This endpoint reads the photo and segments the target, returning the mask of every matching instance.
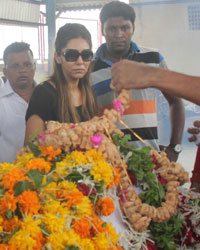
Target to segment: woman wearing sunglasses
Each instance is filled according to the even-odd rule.
[[[91,49],[92,45],[91,36],[88,30],[81,24],[70,23],[65,25],[58,30],[55,43],[54,66],[53,73],[48,80],[36,87],[30,101],[26,115],[26,128],[25,145],[29,139],[30,135],[34,134],[36,129],[39,135],[44,134],[45,126],[45,122],[50,120],[62,122],[70,122],[74,123],[89,120],[97,114],[97,107],[94,94],[90,84],[90,77],[89,66],[93,56]]]

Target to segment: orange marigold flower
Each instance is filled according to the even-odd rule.
[[[99,219],[98,217],[94,215],[94,216],[91,221],[92,227],[91,231],[91,235],[93,235],[93,236],[99,233],[104,232],[106,231],[106,227],[103,226],[105,222],[103,220],[99,220]]]
[[[4,231],[8,232],[12,232],[16,226],[19,227],[21,226],[21,222],[19,220],[17,216],[15,216],[11,219],[8,219],[4,217],[3,218],[2,226],[4,230]]]
[[[41,232],[36,236],[32,238],[35,240],[36,240],[36,246],[33,247],[33,250],[41,250],[42,248],[42,246],[44,246],[46,241],[44,237],[43,236],[42,232]]]
[[[4,197],[0,199],[0,213],[4,213],[9,210],[15,211],[16,209],[17,198],[16,200],[14,197],[14,195],[7,192],[6,192]]]
[[[79,235],[80,235],[81,238],[90,238],[90,230],[91,226],[89,220],[86,218],[82,218],[74,222],[74,226],[73,228],[75,232]]]
[[[51,168],[51,164],[43,159],[44,158],[36,158],[32,160],[31,160],[26,164],[25,168],[26,170],[37,169],[41,172],[45,171],[45,173],[49,173],[49,172]]]
[[[61,154],[61,149],[56,149],[56,150],[52,147],[54,146],[40,146],[38,147],[41,152],[41,156],[48,156],[47,159],[49,161],[50,161],[56,156],[60,154]]]
[[[17,250],[17,248],[13,246],[5,244],[0,244],[0,250]]]
[[[81,203],[84,196],[82,193],[82,192],[74,190],[75,191],[69,192],[67,193],[69,194],[66,194],[65,198],[67,201],[67,207],[70,208],[74,205]]]
[[[5,189],[10,190],[8,191],[13,192],[13,189],[16,184],[20,181],[25,180],[29,180],[28,176],[25,176],[26,172],[20,169],[13,169],[13,170],[6,174],[3,178],[2,183]]]
[[[114,179],[113,180],[108,187],[109,188],[110,188],[114,187],[115,186],[113,185],[118,186],[120,179],[120,168],[114,168],[113,173],[114,171]]]
[[[115,208],[113,200],[108,197],[101,199],[97,202],[96,208],[96,212],[100,215],[107,216],[113,213],[113,212]]]
[[[24,191],[19,197],[18,195],[18,202],[23,213],[27,212],[31,214],[37,214],[39,209],[40,209],[40,205],[38,196],[36,192],[34,191],[26,190],[28,191]]]

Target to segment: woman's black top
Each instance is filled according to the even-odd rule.
[[[30,100],[26,114],[26,121],[33,115],[38,115],[44,122],[47,121],[58,121],[60,122],[59,118],[58,107],[58,99],[57,90],[47,81],[43,83],[36,86]],[[76,108],[80,118],[80,122],[85,120],[81,113],[81,106],[77,107]]]

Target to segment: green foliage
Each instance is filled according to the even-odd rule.
[[[178,249],[178,245],[175,242],[174,236],[179,234],[181,233],[182,225],[183,220],[178,217],[180,216],[173,216],[166,222],[162,223],[158,223],[152,222],[150,225],[149,229],[150,229],[154,239],[156,243],[157,248],[160,248],[166,250],[171,250]]]
[[[144,190],[139,196],[143,202],[156,207],[160,207],[163,200],[165,196],[165,186],[162,186],[153,170],[156,167],[153,163],[153,159],[150,155],[151,148],[147,147],[144,147],[140,149],[136,149],[133,145],[128,144],[129,136],[120,137],[118,134],[113,134],[113,141],[118,147],[121,153],[124,157],[129,156],[126,162],[128,167],[128,170],[134,174],[136,178],[137,183],[140,187],[145,186]],[[162,223],[151,222],[151,223],[148,229],[150,230],[155,241],[158,249],[167,250],[173,250],[178,248],[178,246],[175,242],[175,236],[181,233],[182,225],[182,221],[177,214],[166,222]]]
[[[41,172],[37,169],[32,169],[26,174],[33,182],[33,184],[35,188],[40,188],[42,183],[43,177],[40,173]]]
[[[68,246],[64,249],[67,250],[79,250],[79,248],[73,245],[69,245],[71,246]]]
[[[14,188],[15,192],[16,195],[20,195],[21,194],[25,191],[31,188],[30,187],[28,180],[22,180],[24,181],[19,181],[15,186]]]

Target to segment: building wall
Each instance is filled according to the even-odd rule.
[[[164,56],[170,69],[189,74],[200,75],[200,65],[199,61],[200,57],[200,0],[188,0],[154,1],[139,0],[132,4],[136,12],[136,20],[135,31],[133,39],[142,46],[158,49]]]

